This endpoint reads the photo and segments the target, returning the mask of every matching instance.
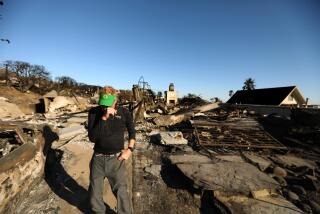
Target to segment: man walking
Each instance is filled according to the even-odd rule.
[[[93,211],[98,214],[105,214],[106,208],[103,199],[104,178],[107,177],[110,184],[111,188],[117,199],[117,213],[122,214],[129,214],[133,213],[132,207],[132,203],[129,197],[127,186],[127,177],[125,167],[125,162],[130,156],[134,149],[135,139],[135,129],[131,114],[127,109],[116,106],[117,102],[117,91],[113,88],[109,86],[105,86],[100,94],[99,101],[99,106],[93,108],[89,111],[88,120],[88,134],[90,141],[94,143],[94,153],[90,163],[90,184],[89,188],[90,202]],[[124,137],[125,127],[128,131],[129,137],[129,143],[128,148],[124,149]]]

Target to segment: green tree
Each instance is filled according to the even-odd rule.
[[[217,97],[213,97],[215,98],[210,98],[210,101],[213,102],[221,102],[223,101],[219,98]]]
[[[72,88],[78,85],[78,83],[73,78],[66,76],[59,76],[61,77],[56,77],[56,81],[62,89],[63,88]]]
[[[188,98],[192,98],[201,97],[196,95],[196,94],[189,93],[184,97]]]
[[[42,83],[50,81],[50,73],[44,66],[40,65],[31,65],[31,67],[29,77],[32,84],[39,84],[40,87]]]
[[[229,90],[229,95],[230,97],[233,96],[234,92],[233,90]]]
[[[29,62],[18,61],[14,61],[8,60],[3,63],[9,71],[13,73],[18,84],[19,88],[19,90],[23,92],[29,89],[32,85],[37,84],[41,85],[39,84],[42,82],[46,82],[50,80],[50,72],[46,70],[45,66],[39,65],[34,65],[27,63]]]
[[[9,60],[5,62],[5,63],[9,71],[10,70],[14,74],[18,84],[19,88],[20,91],[24,91],[26,85],[28,85],[28,79],[30,75],[31,70],[31,66],[29,63],[21,61],[13,61]]]
[[[244,85],[242,88],[244,90],[254,90],[255,88],[255,80],[251,78],[249,78],[245,80]]]

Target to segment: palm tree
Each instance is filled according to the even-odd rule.
[[[229,95],[230,97],[233,96],[234,92],[233,90],[229,90]]]
[[[254,90],[255,88],[255,80],[251,78],[249,78],[245,80],[244,85],[242,88],[244,90]]]

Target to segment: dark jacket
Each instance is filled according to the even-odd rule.
[[[105,121],[101,119],[103,112],[101,107],[99,106],[90,109],[88,116],[88,135],[91,142],[95,143],[94,150],[95,152],[107,154],[113,154],[121,151],[124,147],[124,133],[126,128],[129,135],[129,139],[135,139],[135,130],[133,120],[131,114],[127,109],[120,107],[116,108],[117,110],[117,114],[113,116],[112,115]]]

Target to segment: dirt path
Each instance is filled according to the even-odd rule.
[[[44,180],[30,192],[29,197],[24,200],[18,210],[18,213],[50,213],[69,214],[92,213],[90,209],[88,194],[89,178],[89,164],[93,151],[91,145],[86,143],[82,144],[79,142],[74,142],[65,145],[58,150],[54,152],[57,159],[61,158],[61,161],[57,161],[54,165],[50,167],[50,173],[47,172],[46,179]],[[114,210],[116,205],[116,200],[112,193],[107,180],[105,180],[104,200],[111,209]]]

